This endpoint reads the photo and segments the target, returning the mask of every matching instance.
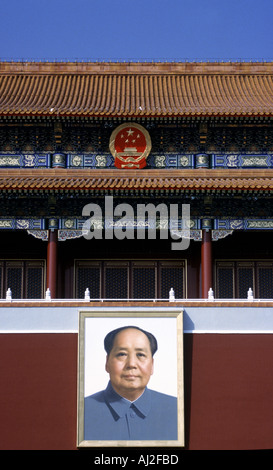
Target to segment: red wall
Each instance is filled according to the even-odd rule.
[[[0,392],[0,414],[1,418],[0,449],[76,449],[77,389],[77,334],[53,334],[0,334],[0,355],[1,359],[0,370],[1,383]]]
[[[185,427],[186,449],[273,449],[273,334],[185,334],[184,339],[185,373]],[[77,334],[0,334],[0,375],[1,379],[0,396],[0,449],[76,449],[77,397]]]
[[[186,412],[186,439],[190,449],[273,449],[273,335],[268,334],[252,334],[248,335],[234,334],[196,334],[184,336],[186,345],[185,352]]]

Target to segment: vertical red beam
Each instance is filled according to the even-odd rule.
[[[51,294],[51,298],[56,298],[57,294],[57,259],[58,237],[58,230],[49,230],[48,233],[47,257],[47,288],[49,288]]]
[[[208,298],[208,292],[212,285],[212,244],[211,229],[203,229],[202,232],[201,258],[201,274],[202,294],[202,298]]]

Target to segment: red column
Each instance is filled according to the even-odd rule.
[[[58,230],[49,230],[48,233],[47,257],[47,288],[49,288],[51,294],[51,298],[56,298],[57,292],[57,256],[58,234]]]
[[[208,292],[212,285],[212,244],[211,229],[203,229],[202,232],[201,258],[201,272],[202,294],[202,298],[208,298]]]

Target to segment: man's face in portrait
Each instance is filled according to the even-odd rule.
[[[112,349],[107,357],[105,370],[109,373],[111,383],[115,391],[120,395],[132,401],[139,397],[143,392],[153,372],[153,359],[151,351],[149,339],[144,333],[136,329],[130,328],[121,331],[116,335]]]

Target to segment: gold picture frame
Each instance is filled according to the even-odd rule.
[[[184,447],[184,390],[183,325],[183,309],[167,309],[153,308],[149,309],[129,308],[118,308],[103,308],[90,311],[84,310],[79,311],[78,371],[78,409],[77,432],[77,447]],[[159,392],[157,396],[177,397],[177,420],[173,424],[176,428],[176,437],[166,438],[153,438],[153,431],[150,437],[142,439],[120,438],[113,434],[113,439],[108,437],[104,439],[101,434],[96,437],[88,438],[85,431],[88,418],[85,414],[85,401],[88,396],[94,396],[100,390],[104,390],[109,379],[108,375],[105,370],[106,353],[103,344],[105,336],[108,332],[117,328],[131,326],[150,332],[157,338],[158,348],[154,358],[155,369],[149,384],[148,388]],[[94,428],[94,435],[98,428],[103,428],[103,414],[99,420],[87,425]],[[155,412],[160,415],[160,406]],[[165,433],[168,437],[168,431],[164,427]],[[167,426],[171,426],[168,420]]]

